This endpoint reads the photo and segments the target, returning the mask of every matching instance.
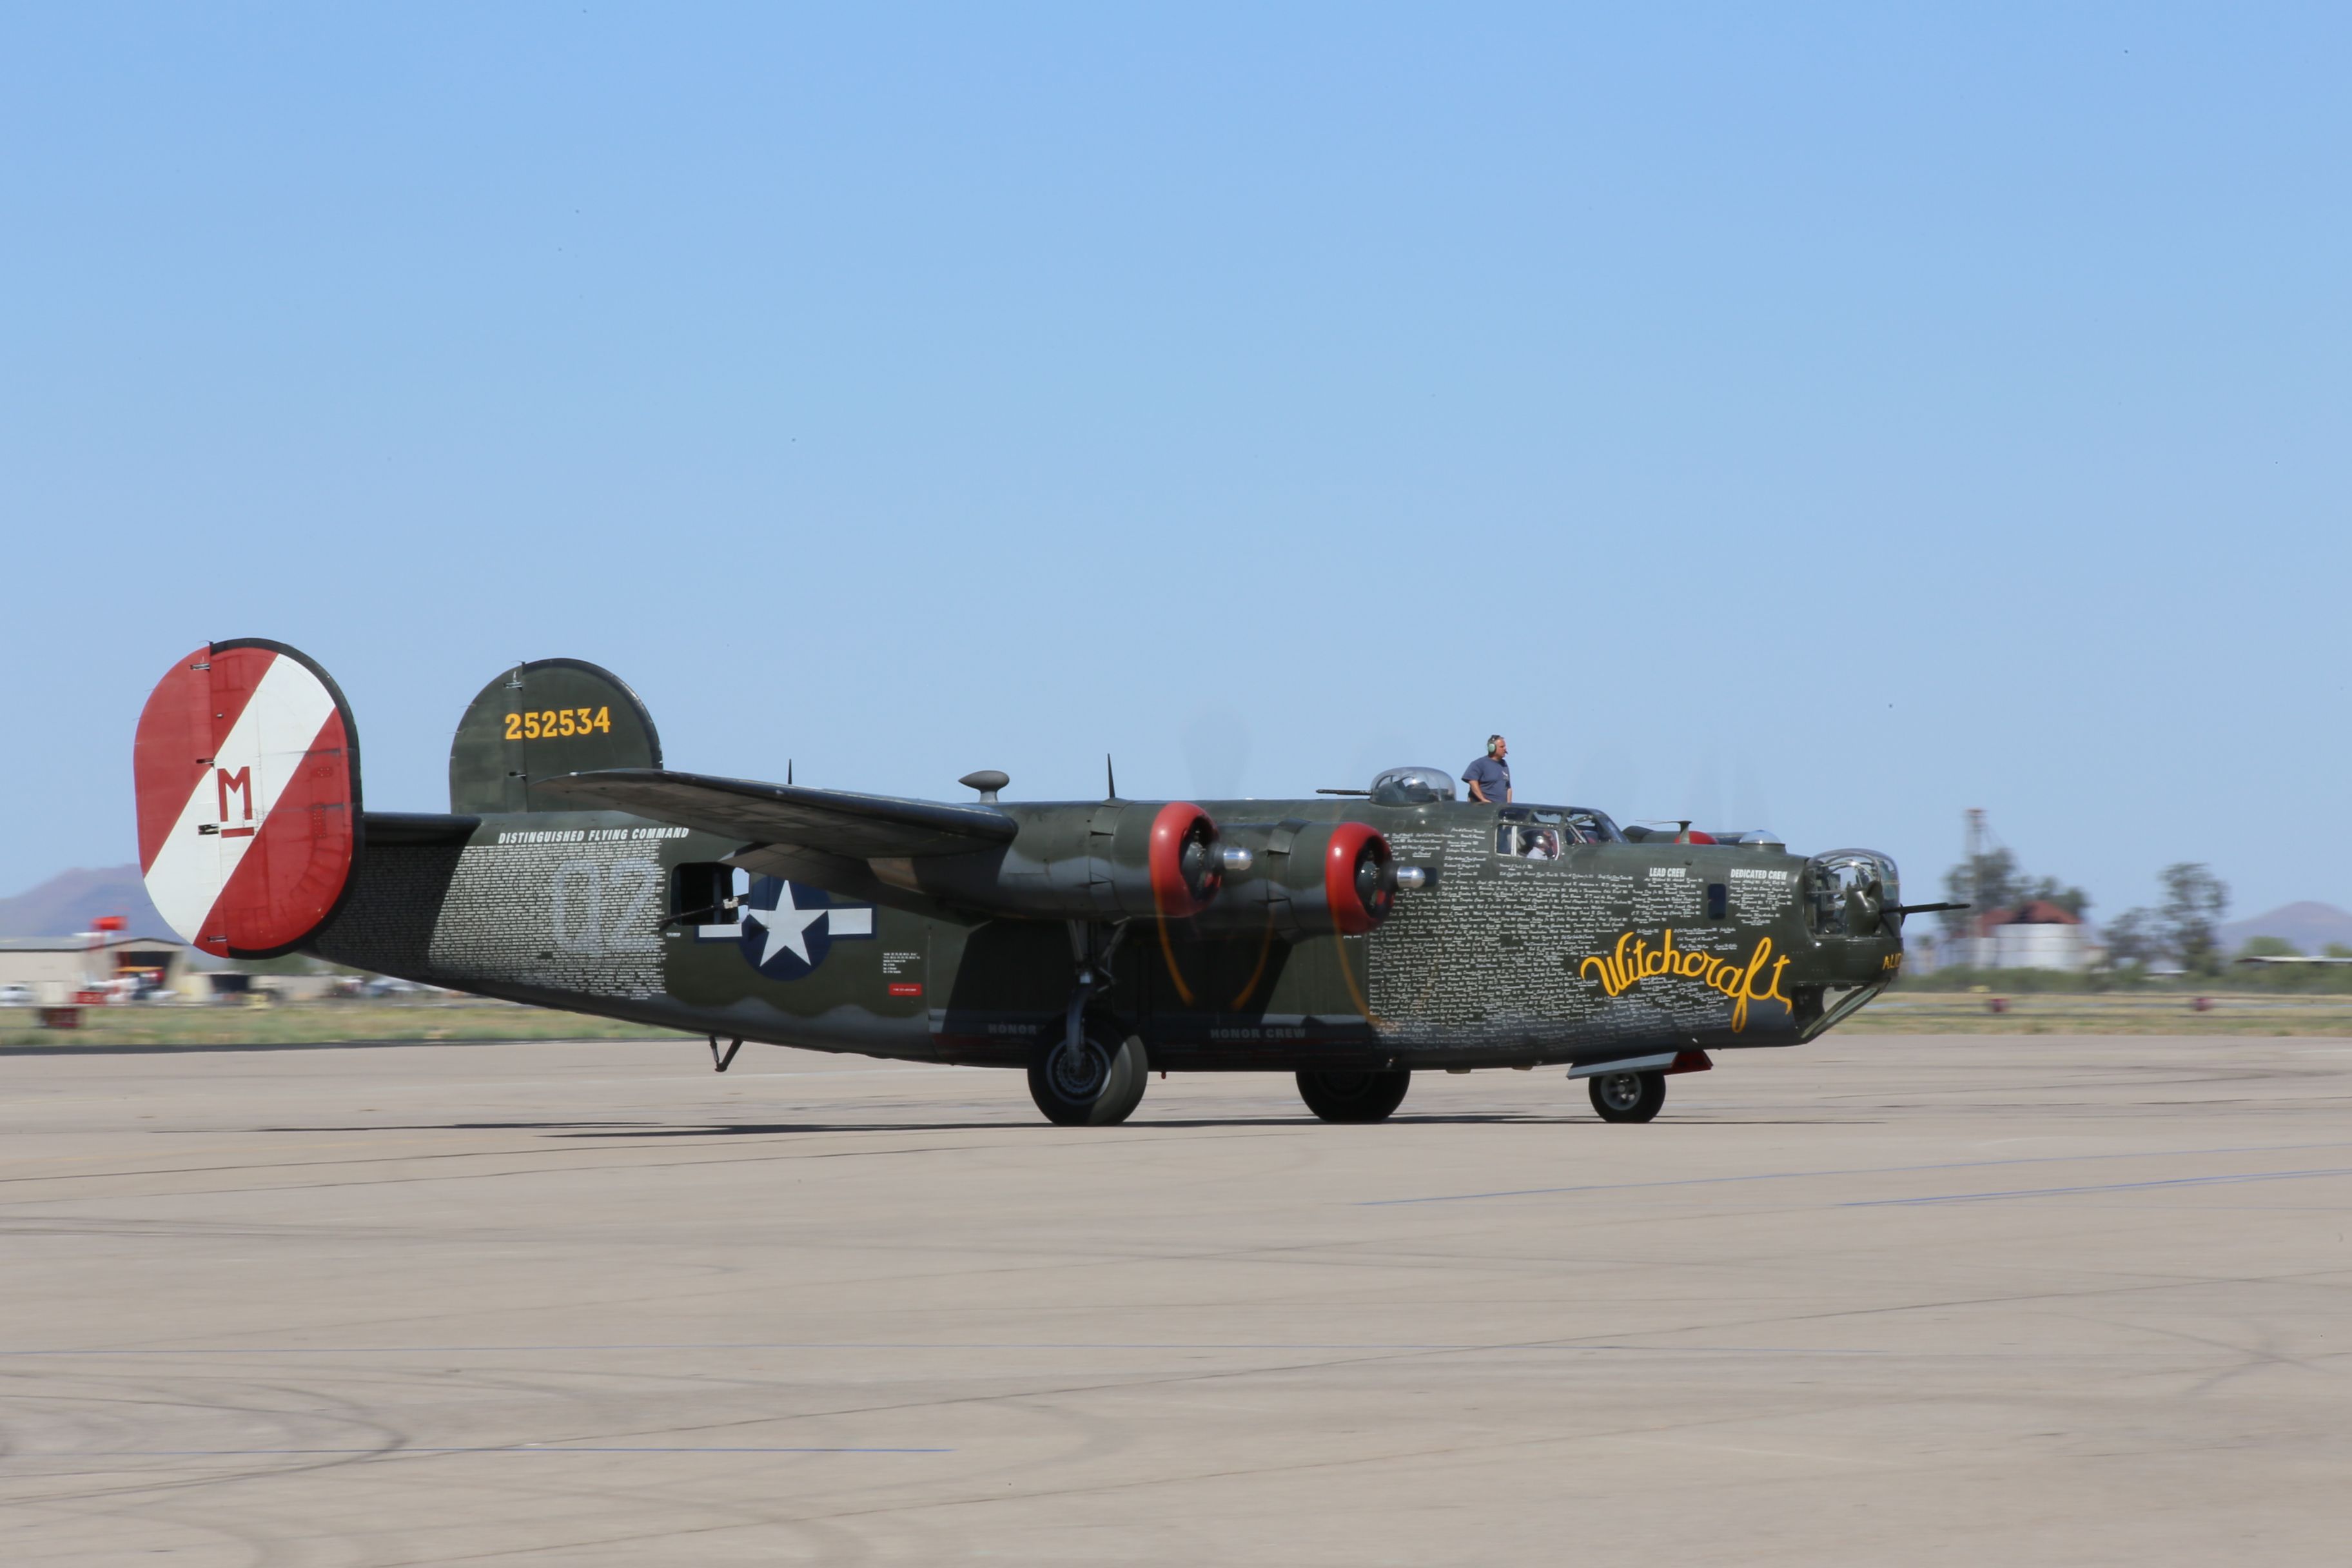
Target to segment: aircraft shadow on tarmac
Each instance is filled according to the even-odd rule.
[[[607,1121],[456,1121],[440,1123],[274,1126],[253,1129],[257,1132],[315,1134],[331,1132],[514,1131],[572,1139],[704,1138],[728,1136],[782,1136],[858,1132],[897,1133],[1026,1130],[1051,1136],[1051,1124],[1010,1121],[853,1121],[685,1124]],[[1387,1120],[1389,1125],[1590,1125],[1597,1130],[1608,1125],[1579,1110],[1558,1113],[1473,1113],[1448,1115],[1397,1115]],[[1328,1125],[1310,1114],[1138,1120],[1125,1125],[1135,1131],[1199,1131],[1252,1127],[1291,1128]],[[1651,1125],[1759,1126],[1872,1125],[1877,1119],[1802,1117],[1717,1119],[1686,1115]]]
[[[288,1042],[42,1044],[0,1047],[0,1058],[70,1056],[75,1057],[184,1055],[444,1047],[543,1043],[535,1041],[384,1039],[381,1040],[297,1041]]]
[[[856,1131],[906,1132],[992,1130],[1015,1124],[1003,1121],[836,1122],[719,1124],[698,1127],[612,1122],[459,1122],[404,1126],[270,1127],[253,1130],[259,1132],[519,1131],[581,1138],[697,1137],[734,1134],[781,1135]],[[230,1052],[417,1048],[544,1042],[370,1040],[357,1041],[172,1045],[43,1045],[0,1047],[0,1057],[167,1055]],[[1563,1109],[1555,1113],[1395,1114],[1388,1121],[1427,1125],[1600,1123],[1579,1109]],[[1881,1119],[1813,1116],[1720,1118],[1669,1111],[1657,1125],[1748,1126],[1876,1125]],[[1319,1124],[1311,1114],[1203,1118],[1140,1119],[1132,1126],[1183,1130],[1250,1125],[1277,1127]]]

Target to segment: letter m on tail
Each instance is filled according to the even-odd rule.
[[[230,821],[229,799],[233,791],[239,795],[242,810],[236,820],[250,822],[253,818],[250,766],[239,768],[234,774],[225,767],[215,769],[218,795],[219,820],[224,823]]]

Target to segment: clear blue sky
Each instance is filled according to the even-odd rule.
[[[950,798],[963,771],[1002,766],[1028,799],[1097,793],[1107,750],[1128,795],[1299,793],[1408,760],[1461,768],[1492,729],[1510,734],[1522,796],[1781,830],[1797,848],[1883,847],[1924,895],[1957,854],[1962,808],[1980,805],[2030,868],[2086,884],[2102,916],[2147,900],[2165,862],[2210,860],[2248,912],[2306,896],[2352,904],[2344,614],[2352,453],[2352,12],[2330,6],[1698,7],[629,7],[15,6],[0,23],[0,491],[16,688],[0,891],[133,855],[128,746],[139,703],[171,660],[208,637],[276,636],[321,658],[355,703],[373,806],[442,808],[448,731],[470,694],[510,660],[566,653],[611,665],[647,697],[677,766]]]

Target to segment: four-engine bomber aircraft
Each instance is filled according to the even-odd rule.
[[[1115,1124],[1137,1108],[1150,1069],[1292,1071],[1307,1107],[1327,1121],[1379,1121],[1400,1106],[1415,1070],[1568,1065],[1608,1121],[1646,1121],[1662,1107],[1667,1075],[1708,1068],[1710,1049],[1802,1044],[1854,1013],[1895,974],[1905,906],[1892,859],[1863,849],[1797,858],[1768,835],[1625,829],[1594,808],[1464,803],[1442,770],[1396,767],[1359,790],[1297,801],[1013,803],[1001,772],[966,775],[977,802],[947,804],[668,771],[651,717],[630,688],[601,668],[569,658],[528,662],[492,679],[466,711],[450,751],[448,814],[363,811],[357,731],[342,695],[320,665],[282,643],[246,639],[207,645],[176,664],[148,699],[134,742],[141,862],[154,903],[182,936],[217,956],[264,957],[293,952],[443,987],[706,1034],[721,1071],[745,1039],[911,1060],[1024,1068],[1038,1108],[1059,1124]]]

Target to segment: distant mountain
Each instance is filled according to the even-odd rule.
[[[125,917],[131,936],[169,937],[173,934],[149,899],[136,864],[97,869],[76,868],[63,873],[25,893],[0,901],[0,938],[63,936],[89,931],[94,919],[107,914]]]
[[[2255,935],[2284,939],[2306,954],[2319,954],[2330,942],[2352,948],[2352,913],[2323,902],[2303,901],[2286,905],[2263,914],[2220,926],[2219,934],[2224,952],[2232,952]]]

